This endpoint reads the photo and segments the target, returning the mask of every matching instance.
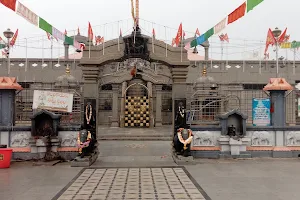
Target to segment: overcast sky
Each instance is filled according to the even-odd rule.
[[[107,40],[118,36],[118,23],[112,23],[110,22],[121,21],[119,24],[124,34],[128,34],[131,29],[131,5],[130,0],[55,0],[48,1],[43,0],[19,0],[22,3],[62,32],[67,29],[70,36],[71,34],[70,30],[76,30],[78,26],[83,34],[87,34],[87,29],[88,21],[90,21],[96,35],[104,35]],[[151,34],[152,22],[159,24],[154,26],[159,39],[170,41],[176,35],[176,30],[181,22],[183,23],[183,29],[188,32],[188,36],[192,36],[197,27],[203,33],[220,21],[246,0],[140,0],[140,18],[143,19],[140,23],[145,34]],[[222,33],[228,33],[231,40],[228,48],[223,51],[230,53],[229,59],[240,58],[244,50],[250,54],[254,51],[262,51],[265,41],[268,28],[272,28],[278,27],[283,30],[288,26],[288,32],[291,36],[291,40],[300,40],[300,36],[299,19],[300,15],[299,10],[300,3],[296,0],[265,0],[261,4],[252,11],[247,14],[241,19],[228,26]],[[8,27],[15,31],[18,27],[19,31],[18,47],[11,52],[12,57],[25,57],[24,38],[28,38],[29,57],[50,57],[50,50],[46,50],[42,54],[42,45],[46,48],[50,48],[50,44],[46,40],[46,36],[45,32],[31,24],[15,13],[2,5],[0,5],[0,11],[1,15],[0,26],[3,31]],[[211,40],[212,45],[212,56],[215,60],[220,58],[220,42],[215,35]],[[62,45],[54,44],[54,56],[63,55]],[[285,56],[285,51],[281,51],[281,55]],[[166,25],[167,33],[165,38],[165,27]],[[45,42],[40,42],[43,37]],[[104,33],[104,24],[106,24]],[[58,46],[61,50],[58,52]],[[290,59],[292,54],[289,54]]]

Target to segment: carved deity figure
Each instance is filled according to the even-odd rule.
[[[181,128],[179,129],[178,129],[177,133],[174,138],[174,147],[177,153],[182,155],[185,157],[189,156],[190,154],[190,145],[193,139],[193,135],[192,130],[185,128]]]
[[[186,112],[182,102],[179,102],[178,107],[176,111],[175,122],[175,131],[179,129],[179,128],[183,128],[186,127],[187,123],[186,125]]]
[[[90,153],[91,153],[91,143],[92,137],[90,131],[88,131],[82,127],[82,130],[79,132],[77,140],[77,145],[79,153],[78,156],[80,156],[82,158]]]

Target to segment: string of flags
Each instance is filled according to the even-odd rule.
[[[206,41],[212,36],[220,32],[228,25],[234,22],[243,17],[247,13],[254,9],[255,7],[264,1],[265,0],[248,0],[246,1],[218,23],[203,34],[198,37],[190,42],[188,45],[190,48],[195,47],[202,44]]]
[[[28,8],[23,4],[16,0],[0,0],[0,3],[12,10],[32,24],[36,26],[45,31],[46,31],[46,33],[51,35],[55,38],[63,41],[68,44],[73,46],[77,49],[81,49],[81,44],[76,41],[74,37],[74,39],[68,36],[66,30],[64,34],[49,23],[44,19],[40,17]]]

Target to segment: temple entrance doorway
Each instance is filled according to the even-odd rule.
[[[139,79],[134,79],[132,80],[131,80],[128,87],[126,88],[125,93],[125,115],[124,126],[132,128],[133,127],[146,128],[150,127],[150,103],[149,92],[148,88],[144,85],[143,80]]]

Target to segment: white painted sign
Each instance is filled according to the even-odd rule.
[[[50,91],[34,90],[33,101],[33,109],[41,109],[54,111],[67,112],[71,113],[72,112],[73,102],[73,94],[67,93],[56,92]]]

